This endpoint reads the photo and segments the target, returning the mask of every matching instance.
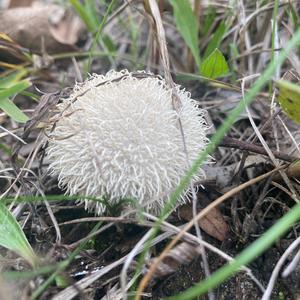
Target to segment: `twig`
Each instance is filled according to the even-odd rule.
[[[255,144],[250,144],[250,143],[229,137],[224,137],[224,139],[220,142],[219,146],[223,147],[232,148],[236,149],[243,150],[267,156],[268,155],[265,149],[262,147]],[[288,162],[292,162],[300,158],[293,156],[281,152],[276,150],[272,150],[273,155],[278,159],[280,159]]]

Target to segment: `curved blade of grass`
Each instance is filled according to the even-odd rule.
[[[98,23],[97,25],[97,20],[95,20],[95,16],[93,12],[91,11],[89,6],[85,7],[79,0],[70,0],[70,3],[73,7],[76,12],[85,24],[87,27],[88,31],[93,32],[97,29]]]
[[[225,120],[220,128],[216,131],[207,147],[199,155],[185,175],[181,180],[175,191],[172,194],[161,213],[159,219],[151,230],[152,234],[151,239],[153,239],[157,234],[162,223],[169,215],[183,191],[187,188],[191,180],[210,154],[215,150],[218,144],[229,130],[237,118],[244,110],[246,105],[249,105],[258,94],[262,88],[266,85],[279,65],[282,65],[290,51],[300,44],[300,29],[298,29],[292,38],[287,44],[285,48],[280,53],[276,61],[273,60],[252,87],[245,95],[244,100],[240,102]],[[150,242],[148,239],[148,243],[141,257],[145,256],[150,246]],[[142,289],[143,279],[136,294],[140,296]]]
[[[199,52],[198,41],[198,32],[199,30],[198,21],[192,10],[190,2],[187,0],[171,0],[170,2],[173,7],[176,26],[183,38],[186,43],[190,49],[193,55],[197,65],[200,69],[201,60]]]
[[[213,36],[207,46],[203,56],[203,59],[206,59],[217,47],[218,49],[220,45],[223,37],[227,29],[225,22],[226,21],[222,21],[213,35]]]
[[[87,65],[87,73],[89,73],[91,69],[91,65],[93,60],[92,53],[94,51],[97,44],[100,39],[103,29],[109,15],[112,11],[117,1],[115,0],[111,0],[101,22],[98,27],[96,34],[95,34],[93,42],[89,51],[89,57]]]
[[[0,74],[0,89],[8,88],[12,86],[19,81],[23,77],[27,74],[27,70],[23,68],[24,69],[21,69],[8,75],[3,77]]]
[[[9,99],[7,98],[3,99],[0,99],[0,107],[7,115],[11,117],[14,121],[22,123],[26,123],[29,118]]]
[[[249,246],[236,257],[235,260],[224,266],[214,273],[207,279],[197,284],[191,288],[184,292],[176,296],[166,298],[169,300],[185,300],[194,299],[206,293],[239,271],[240,267],[249,263],[271,246],[278,238],[282,235],[294,224],[300,219],[300,203],[298,203],[274,225],[268,230],[262,236]]]
[[[15,219],[8,209],[0,202],[0,246],[15,252],[17,253],[33,266],[36,266],[38,259],[31,247],[24,233],[19,224]]]
[[[12,96],[22,91],[27,88],[31,85],[31,83],[29,79],[25,79],[23,80],[18,82],[14,84],[7,88],[1,89],[0,90],[0,99],[7,98]]]
[[[73,196],[65,195],[46,195],[47,202],[48,201],[65,201],[86,199],[88,200],[97,201],[101,203],[105,204],[108,202],[102,197],[96,197],[81,195],[71,195]],[[4,204],[9,204],[13,202],[16,203],[34,203],[46,200],[44,196],[19,196],[18,198],[12,197],[1,198],[1,202]]]
[[[29,80],[30,79],[25,79],[23,80],[11,85],[10,87],[2,89],[0,89],[0,108],[8,115],[14,120],[17,122],[25,123],[29,118],[8,98],[16,94],[17,94],[29,87],[31,84]]]
[[[92,22],[94,29],[94,30],[98,30],[97,29],[100,24],[100,19],[98,13],[99,13],[97,9],[97,5],[95,4],[99,1],[91,0],[85,0],[84,3],[85,10],[90,19],[91,23]]]
[[[203,36],[206,36],[213,25],[214,21],[215,23],[216,15],[216,7],[212,6],[209,6],[206,10],[206,12],[204,16],[204,20],[201,27],[200,26],[200,31]],[[204,56],[205,58],[205,55]]]
[[[41,266],[40,265],[36,268],[31,270],[21,271],[6,271],[1,274],[4,279],[8,281],[23,280],[29,280],[33,279],[38,276],[45,275],[50,274],[48,273],[55,272],[64,262],[63,260],[62,262],[56,263],[52,263],[51,265]]]

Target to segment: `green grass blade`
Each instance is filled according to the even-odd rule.
[[[61,262],[57,263],[53,263],[50,265],[42,266],[40,265],[36,268],[31,270],[21,271],[5,271],[1,274],[5,280],[9,281],[34,279],[35,277],[48,274],[52,272],[54,272],[65,262]]]
[[[289,17],[290,20],[292,20],[293,27],[297,28],[300,24],[300,20],[298,12],[296,11],[293,3],[289,2],[288,5],[287,10]]]
[[[176,296],[167,298],[169,300],[185,300],[194,299],[206,293],[239,271],[242,266],[247,264],[256,258],[261,254],[268,248],[282,235],[295,223],[300,219],[300,204],[297,204],[285,215],[278,221],[258,239],[238,255],[235,260],[227,264],[214,273],[207,279],[197,284],[183,293]]]
[[[7,98],[12,96],[18,93],[19,93],[29,87],[31,84],[29,80],[30,79],[26,79],[24,80],[23,80],[11,85],[10,87],[6,88],[0,89],[0,99]]]
[[[229,68],[225,59],[225,58],[221,52],[217,49],[215,49],[202,63],[200,67],[200,72],[203,76],[214,79],[221,76],[228,74],[229,70]]]
[[[27,240],[27,239],[19,224],[15,219],[8,209],[0,202],[0,246],[15,252],[17,253],[33,266],[36,266],[38,259]]]
[[[106,34],[104,35],[103,35],[102,39],[104,44],[105,44],[107,50],[110,55],[113,53],[116,53],[117,49],[117,46],[116,45],[110,37]]]
[[[225,21],[222,21],[213,35],[213,36],[207,46],[203,56],[204,59],[208,57],[210,54],[214,52],[217,47],[218,49],[220,45],[223,37],[226,31],[226,26]]]
[[[89,11],[83,4],[81,4],[79,0],[70,0],[70,3],[76,12],[85,24],[87,27],[88,31],[93,32],[96,30],[97,26],[95,28],[94,19],[94,18],[90,16]]]
[[[93,60],[92,53],[94,50],[97,44],[100,39],[103,29],[109,15],[112,11],[117,1],[115,0],[111,0],[110,4],[109,4],[107,9],[100,24],[98,28],[91,47],[89,53],[89,57],[87,67],[87,73],[90,72],[91,68],[91,65]]]
[[[5,99],[0,99],[0,109],[2,109],[7,115],[11,117],[14,121],[22,123],[26,123],[29,118],[9,99],[7,98]]]
[[[100,19],[98,15],[97,16],[97,12],[96,1],[94,0],[85,0],[84,4],[85,10],[87,14],[89,17],[91,23],[94,29],[95,32],[96,30],[100,24]]]
[[[205,18],[204,16],[204,21],[202,27],[200,29],[201,34],[204,36],[208,35],[207,34],[214,22],[216,17],[216,8],[212,6],[209,6],[206,11]]]
[[[0,89],[8,88],[12,86],[18,82],[23,77],[27,74],[27,70],[26,69],[22,69],[18,71],[8,75],[4,77],[0,77]]]
[[[28,117],[8,98],[19,93],[27,88],[31,85],[31,84],[28,78],[24,80],[20,81],[12,85],[8,88],[2,89],[0,89],[0,108],[8,114],[11,118],[17,122],[25,123],[28,119]]]
[[[95,201],[105,204],[108,202],[103,199],[103,197],[94,197],[86,195],[71,195],[73,196],[65,195],[46,195],[47,201],[70,201],[84,199]],[[14,197],[9,197],[3,198],[2,197],[1,202],[8,205],[14,202],[15,203],[35,203],[43,201],[46,198],[43,196],[20,196],[16,198]]]
[[[198,21],[192,10],[191,6],[188,0],[170,0],[173,7],[176,26],[183,38],[187,45],[190,49],[197,64],[198,68],[200,68],[201,59],[200,57],[198,43],[198,34],[199,30]]]

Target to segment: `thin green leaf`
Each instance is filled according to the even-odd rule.
[[[90,32],[94,32],[97,28],[97,25],[95,28],[94,20],[93,16],[91,19],[89,12],[89,10],[85,8],[85,6],[81,4],[79,0],[69,0],[71,5],[72,5],[77,14],[78,14],[87,27],[87,28]]]
[[[40,96],[37,95],[31,92],[26,91],[22,91],[21,93],[20,91],[20,95],[22,95],[32,99],[33,100],[37,102],[39,102]]]
[[[221,76],[226,75],[229,71],[229,69],[226,61],[222,53],[217,49],[215,49],[203,62],[201,65],[200,70],[201,75],[210,78],[214,79]]]
[[[90,21],[93,25],[94,31],[97,29],[100,24],[100,20],[98,14],[96,5],[96,1],[94,0],[85,0],[85,10],[90,19]]]
[[[110,4],[109,4],[107,9],[103,17],[95,35],[94,39],[89,52],[89,57],[87,65],[87,73],[90,72],[91,68],[91,65],[93,60],[92,53],[96,47],[97,44],[100,39],[103,29],[109,15],[112,11],[117,1],[118,0],[111,0]]]
[[[192,53],[198,67],[200,67],[201,60],[199,52],[198,41],[198,37],[199,27],[198,21],[192,10],[191,6],[188,0],[170,0],[173,7],[176,26]]]
[[[289,19],[292,20],[293,27],[296,28],[300,25],[300,19],[297,11],[296,11],[293,3],[289,2],[287,8],[286,8],[288,12],[289,16]]]
[[[203,25],[200,29],[201,34],[205,36],[207,34],[216,18],[216,8],[212,6],[209,6],[206,12],[204,20],[204,24]]]
[[[21,271],[6,271],[1,274],[5,280],[10,281],[20,280],[25,279],[32,279],[40,275],[44,275],[54,271],[58,269],[61,264],[62,266],[63,262],[58,262],[60,263],[53,263],[50,265],[46,266],[42,266],[40,265],[36,268],[31,270]]]
[[[300,86],[291,82],[283,80],[280,80],[276,82],[276,84],[279,88],[279,93],[278,100],[282,109],[288,116],[291,119],[297,123],[300,124]]]
[[[29,119],[9,98],[10,97],[18,93],[19,93],[27,88],[31,85],[30,81],[27,79],[20,81],[6,89],[0,89],[0,109],[1,109],[7,113],[11,118],[18,122],[24,123]]]
[[[7,88],[1,89],[0,90],[0,99],[2,99],[6,98],[11,97],[14,95],[19,93],[27,88],[31,85],[31,83],[29,79],[25,79],[23,80],[18,82],[14,84]]]
[[[218,49],[220,45],[225,32],[226,32],[226,26],[224,21],[222,21],[216,30],[206,48],[205,52],[203,56],[203,59],[206,59],[217,47]]]
[[[104,45],[105,43],[106,48],[109,52],[110,53],[116,52],[117,48],[115,44],[111,38],[106,34],[104,34],[102,38]]]
[[[18,71],[8,75],[9,76],[1,77],[0,78],[0,89],[8,88],[10,87],[16,83],[23,77],[27,74],[27,70],[26,69],[22,69]]]
[[[29,118],[8,98],[5,99],[0,99],[0,109],[1,109],[10,117],[16,122],[25,123],[27,122]]]
[[[8,209],[0,202],[0,246],[4,247],[19,254],[21,256],[33,266],[35,266],[38,260],[38,259],[27,240],[25,235],[20,226]]]

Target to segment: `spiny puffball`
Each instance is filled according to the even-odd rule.
[[[164,79],[158,76],[142,71],[131,73],[127,69],[120,72],[111,71],[104,75],[95,74],[88,80],[81,84],[76,85],[70,97],[66,99],[61,99],[61,103],[57,105],[58,112],[54,126],[49,126],[47,154],[50,164],[51,175],[58,176],[59,186],[66,189],[66,194],[82,196],[86,209],[92,210],[99,215],[105,213],[105,206],[99,202],[85,199],[83,196],[106,197],[112,206],[123,198],[135,199],[147,211],[158,214],[187,171],[187,158],[183,145],[183,140],[178,121],[180,116],[190,165],[207,144],[206,132],[207,126],[204,116],[204,110],[199,109],[189,93],[178,85],[174,86],[181,101],[181,107],[179,112],[175,111],[172,105],[172,89],[168,87]],[[194,176],[193,181],[204,179],[205,173],[201,170]],[[186,196],[182,195],[177,204],[185,202]]]

